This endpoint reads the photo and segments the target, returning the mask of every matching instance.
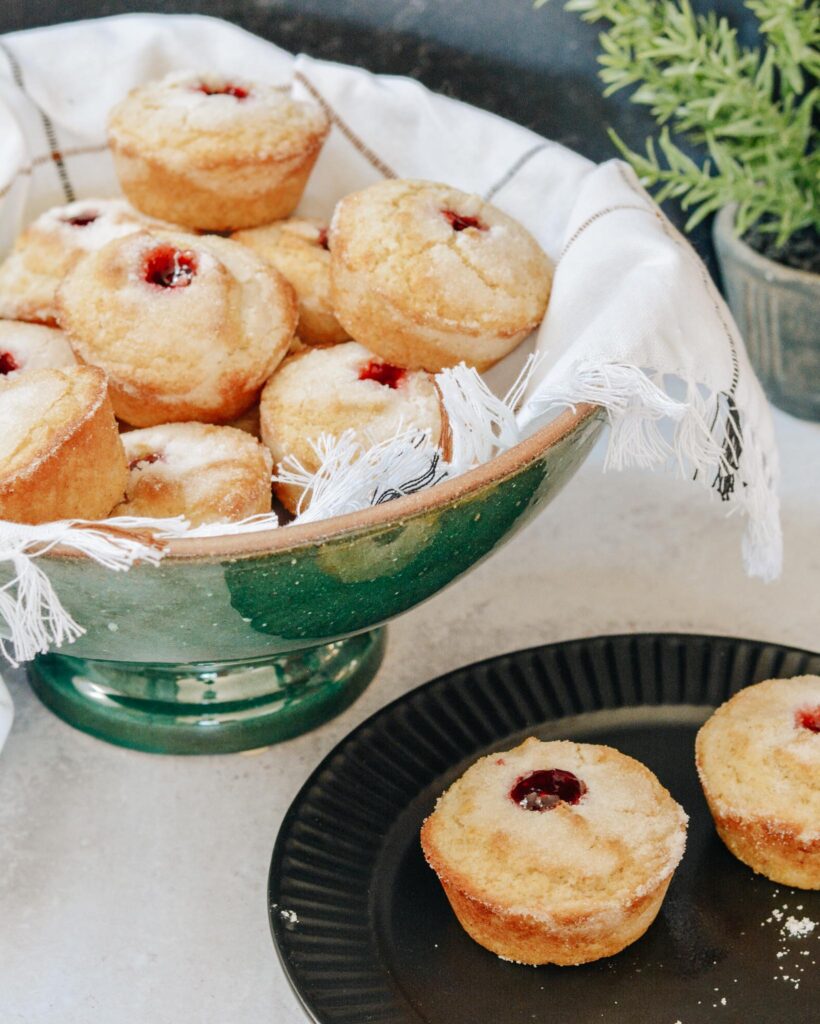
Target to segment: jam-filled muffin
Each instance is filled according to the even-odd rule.
[[[523,225],[480,198],[444,185],[426,181],[388,180],[347,196],[336,207],[330,230],[332,292],[335,315],[351,336],[384,359],[395,364],[434,372],[463,361],[481,371],[508,354],[541,322],[546,309],[552,281],[552,263]]]
[[[298,203],[329,129],[329,119],[318,105],[293,99],[283,89],[246,79],[178,72],[136,88],[111,111],[108,125],[109,139],[122,189],[136,207],[149,214],[190,228],[223,231],[255,226],[288,216]]]
[[[339,323],[333,312],[330,285],[330,257],[327,228],[320,221],[295,218],[235,233],[232,238],[250,247],[285,276],[295,289],[299,303],[298,335],[306,344],[335,344],[349,339],[349,335]]]
[[[31,370],[49,368],[58,368],[75,365],[76,360],[67,339],[61,330],[38,324],[8,320],[0,320],[0,376],[10,377]]]
[[[183,515],[194,525],[215,522],[236,521],[271,510],[271,484],[272,460],[269,451],[247,433],[230,427],[193,423],[172,423],[125,433],[123,440],[129,468],[125,499],[115,509],[113,514],[159,518]]]
[[[82,361],[102,367],[108,374],[112,402],[118,418],[133,426],[150,426],[172,421],[230,422],[253,404],[266,380],[288,352],[298,316],[294,291],[281,275],[245,247],[222,237],[152,232],[142,232],[115,241],[84,258],[68,275],[59,291],[60,320],[76,353]]]
[[[820,676],[802,676],[789,679],[773,679],[742,689],[723,705],[705,722],[696,739],[696,760],[701,783],[718,832],[730,851],[753,870],[780,884],[808,889],[820,889]]]
[[[308,349],[288,358],[265,386],[260,405],[262,439],[269,447],[277,465],[288,456],[295,457],[308,472],[316,472],[320,463],[312,444],[323,435],[337,437],[347,430],[353,430],[356,439],[365,447],[387,440],[400,431],[414,429],[425,432],[433,445],[446,447],[448,430],[438,391],[433,378],[425,372],[409,371],[384,362],[354,341],[329,347]],[[297,512],[303,492],[291,484],[275,483],[274,491],[288,510]]]
[[[0,519],[34,524],[70,518],[97,519],[106,517],[124,493],[127,474],[125,455],[108,397],[105,374],[94,367],[69,367],[62,369],[37,369],[10,377],[0,377]]]
[[[441,796],[420,832],[424,855],[440,881],[459,922],[475,941],[503,958],[527,964],[579,964],[614,954],[641,937],[656,917],[685,845],[687,815],[644,765],[610,747],[564,741],[543,742],[531,737],[514,749],[482,757]]]
[[[11,254],[0,266],[0,317],[54,325],[57,321],[56,292],[64,276],[83,254],[96,250],[112,240],[156,224],[120,199],[88,199],[49,209],[30,224],[18,239]]]

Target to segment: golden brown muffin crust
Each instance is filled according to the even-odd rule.
[[[0,518],[33,524],[68,518],[104,519],[124,492],[126,475],[125,455],[107,393],[105,374],[92,367],[71,367],[64,369],[37,369],[10,379],[0,378]]]
[[[435,382],[424,372],[388,368],[387,374],[398,373],[396,386],[361,377],[372,367],[377,377],[383,362],[354,341],[328,347],[312,347],[287,358],[264,387],[260,404],[261,437],[272,453],[276,465],[289,456],[295,457],[310,473],[319,469],[319,461],[312,444],[323,435],[338,437],[347,430],[353,430],[356,439],[366,448],[392,437],[401,429],[425,431],[434,446],[442,442],[444,416]],[[295,511],[301,493],[290,486],[276,483],[276,494],[290,511]]]
[[[286,277],[294,287],[299,301],[299,323],[296,331],[306,344],[335,344],[349,339],[349,335],[339,323],[333,312],[330,279],[330,253],[327,247],[327,228],[320,221],[295,218],[289,219],[235,233],[232,237],[253,250]]]
[[[790,679],[769,680],[744,688],[718,709],[699,731],[696,742],[696,761],[701,782],[720,836],[735,856],[772,880],[804,888],[820,888],[820,733],[803,724],[803,716],[816,711],[820,727],[820,676],[803,676]]]
[[[76,354],[85,362],[103,367],[109,375],[112,401],[118,417],[133,426],[148,426],[171,421],[227,422],[253,405],[264,383],[288,351],[298,317],[292,287],[273,269],[241,245],[216,236],[142,232],[111,243],[79,262],[59,289],[60,316]],[[180,283],[164,287],[155,283],[154,278],[166,279],[178,262],[181,268]],[[156,263],[160,271],[149,272]]]
[[[610,747],[564,741],[542,742],[532,737],[516,748],[482,757],[443,794],[422,827],[421,841],[425,857],[437,875],[459,920],[473,938],[502,957],[528,963],[582,963],[615,953],[640,937],[655,918],[685,845],[686,815],[646,767]],[[511,798],[515,786],[534,772],[556,770],[574,775],[580,795],[574,802],[561,799],[543,810],[529,810]]]
[[[384,358],[402,365],[436,371],[461,361],[483,369],[505,355],[539,324],[544,315],[552,281],[552,263],[523,226],[479,197],[433,182],[396,179],[382,182],[345,197],[336,207],[330,230],[332,295],[337,318],[353,337]]]
[[[114,511],[115,515],[158,517],[184,516],[194,525],[212,522],[236,521],[271,511],[271,485],[272,459],[268,450],[246,432],[229,427],[192,423],[174,423],[129,432],[122,438],[130,467],[125,498]]]

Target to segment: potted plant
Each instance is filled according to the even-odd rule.
[[[606,95],[633,86],[632,101],[647,105],[660,128],[657,140],[647,139],[645,155],[632,151],[610,130],[614,143],[658,199],[675,198],[689,214],[686,231],[714,212],[713,236],[728,300],[761,381],[773,403],[796,415],[820,420],[820,149],[817,145],[817,123],[820,118],[820,17],[814,0],[743,0],[757,20],[759,45],[743,46],[726,18],[694,13],[688,0],[571,0],[565,5],[587,21],[607,23],[599,41],[603,51],[599,59]]]

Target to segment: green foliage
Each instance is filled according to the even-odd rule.
[[[754,224],[776,235],[778,246],[803,227],[820,228],[820,152],[816,144],[816,128],[820,112],[820,14],[816,0],[744,0],[759,22],[761,46],[742,47],[727,19],[695,14],[688,0],[570,0],[565,6],[589,22],[606,22],[608,26],[601,36],[600,74],[607,95],[633,86],[632,101],[648,106],[661,128],[657,141],[647,139],[645,155],[631,151],[613,131],[612,140],[648,187],[656,188],[658,201],[675,196],[690,213],[687,231],[724,204],[738,203],[737,229],[741,234]],[[697,164],[677,145],[676,139],[703,147],[703,161]]]

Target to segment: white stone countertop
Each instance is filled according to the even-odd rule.
[[[539,518],[492,558],[448,590],[393,623],[381,672],[362,697],[340,717],[304,737],[253,754],[192,758],[146,755],[108,745],[64,725],[33,697],[21,672],[7,673],[17,710],[13,731],[0,757],[0,1022],[8,1024],[301,1024],[306,1020],[279,967],[268,931],[265,884],[273,844],[282,816],[307,775],[334,744],[379,707],[418,684],[472,661],[536,644],[612,632],[671,631],[735,635],[812,648],[820,648],[820,427],[776,413],[783,472],[782,494],[786,552],[783,578],[770,586],[745,578],[740,561],[740,523],[691,484],[636,471],[602,476],[600,446],[564,491]]]

